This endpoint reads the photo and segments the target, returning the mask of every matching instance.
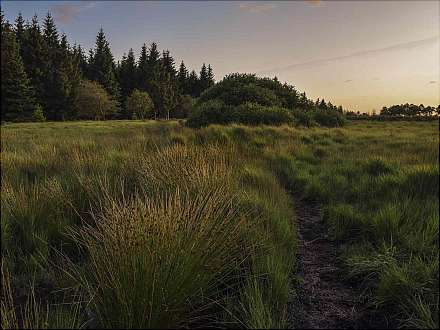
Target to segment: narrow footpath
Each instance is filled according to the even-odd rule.
[[[351,329],[380,328],[384,327],[384,322],[373,316],[369,310],[356,301],[358,295],[352,286],[344,280],[343,274],[338,262],[338,249],[336,243],[328,238],[327,226],[323,222],[321,208],[317,202],[300,200],[300,198],[295,198],[296,223],[298,230],[298,271],[296,275],[299,279],[296,289],[295,295],[291,300],[289,311],[292,327],[299,329]]]

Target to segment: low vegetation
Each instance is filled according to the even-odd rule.
[[[295,280],[296,231],[293,203],[287,191],[294,191],[308,198],[319,199],[325,206],[325,218],[334,239],[341,245],[347,278],[363,287],[365,300],[393,320],[406,327],[438,328],[438,123],[352,123],[340,129],[279,127],[211,126],[194,130],[175,122],[106,121],[101,122],[12,124],[2,126],[2,196],[1,200],[2,304],[2,324],[11,326],[72,327],[99,326],[109,328],[213,326],[217,327],[268,328],[288,326],[286,308]]]
[[[304,93],[300,94],[292,85],[282,84],[276,79],[260,78],[250,74],[237,74],[229,75],[202,94],[195,105],[195,109],[189,116],[188,123],[189,127],[199,127],[211,124],[225,124],[234,123],[252,125],[267,125],[296,124],[310,127],[316,125],[331,127],[343,126],[345,120],[341,107],[336,107],[329,103],[309,100]]]
[[[4,322],[30,322],[32,326],[55,327],[59,318],[69,325],[140,328],[173,327],[203,325],[237,327],[282,327],[286,325],[286,306],[289,293],[290,275],[294,266],[295,242],[294,216],[289,196],[276,179],[268,161],[255,157],[258,148],[247,150],[242,145],[234,143],[234,136],[247,133],[244,128],[236,127],[226,130],[217,127],[195,132],[176,123],[129,122],[17,124],[2,126],[2,266],[8,290],[2,290],[2,304],[11,311],[22,302],[32,298],[32,316],[19,311]],[[66,306],[79,306],[74,313],[57,308],[62,300]]]

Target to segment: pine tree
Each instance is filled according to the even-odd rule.
[[[121,104],[125,105],[126,100],[131,94],[136,87],[136,64],[133,49],[130,49],[126,57],[124,53],[124,56],[121,61],[119,69],[119,82],[121,90]]]
[[[211,66],[209,63],[207,71],[207,82],[208,80],[207,86],[208,88],[214,85],[215,82],[214,78],[214,74]]]
[[[50,13],[47,14],[43,24],[43,36],[45,43],[45,55],[46,55],[44,72],[43,101],[45,115],[47,119],[54,120],[63,120],[67,118],[71,111],[71,100],[70,96],[73,90],[73,86],[78,84],[78,78],[77,73],[73,65],[69,47],[65,34],[60,38],[54,20]]]
[[[44,104],[43,100],[45,75],[46,70],[47,54],[45,43],[39,25],[37,16],[34,14],[30,25],[26,26],[23,40],[21,46],[21,52],[23,61],[27,75],[35,92],[36,102],[40,104]]]
[[[30,120],[34,111],[36,106],[33,96],[33,92],[26,74],[24,65],[20,56],[19,45],[9,23],[5,21],[2,14],[1,23],[1,120]]]
[[[173,58],[170,54],[169,50],[165,50],[167,51],[163,51],[161,62],[164,70],[169,74],[171,78],[174,78],[175,77],[177,73],[175,67],[174,59]]]
[[[155,42],[151,43],[151,44],[149,49],[146,63],[147,67],[147,74],[148,74],[146,78],[147,80],[147,92],[148,90],[148,86],[152,81],[157,80],[160,73],[161,67],[160,69],[161,64],[159,50],[158,52],[157,44]]]
[[[96,42],[95,49],[91,54],[89,66],[90,70],[90,78],[96,81],[102,85],[106,90],[115,100],[119,100],[119,88],[116,77],[116,68],[113,56],[111,52],[109,44],[106,39],[102,28],[101,28],[96,38]]]
[[[52,103],[54,108],[56,109],[55,115],[55,119],[60,120],[64,120],[74,116],[74,106],[73,106],[77,91],[79,87],[81,79],[81,71],[79,64],[70,48],[65,35],[62,35],[59,48],[58,55],[54,62],[55,70],[53,77],[54,99]]]
[[[87,77],[88,68],[88,64],[86,56],[83,49],[82,49],[81,45],[75,45],[73,48],[73,55],[76,62],[81,71],[81,73],[83,77]]]
[[[141,52],[138,63],[137,76],[137,88],[141,90],[146,91],[147,89],[147,83],[149,75],[148,69],[147,58],[148,60],[147,49],[145,42],[141,48]]]
[[[59,38],[55,23],[52,16],[51,16],[50,12],[48,12],[44,21],[43,26],[44,27],[43,32],[44,38],[46,42],[47,46],[51,51],[58,48],[59,44]]]
[[[188,87],[188,71],[183,61],[182,61],[180,65],[179,70],[177,76],[178,83],[181,93],[185,94],[189,94]]]
[[[204,62],[201,68],[199,82],[198,96],[205,90],[209,87],[209,84],[208,71],[206,66]]]
[[[25,22],[21,13],[20,11],[15,21],[15,29],[16,39],[20,46],[21,49],[22,47],[25,36]],[[20,48],[20,53],[22,56],[22,51]]]
[[[193,97],[198,97],[199,95],[199,80],[196,72],[194,71],[196,70],[192,70],[188,78],[188,89],[189,95],[191,95]]]

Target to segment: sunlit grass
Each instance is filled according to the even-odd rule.
[[[438,327],[438,123],[352,123],[339,129],[279,127],[211,126],[194,131],[177,122],[110,121],[91,122],[9,124],[1,128],[2,157],[1,238],[2,260],[9,270],[11,293],[16,288],[26,288],[26,297],[33,297],[29,285],[31,279],[37,288],[50,284],[55,295],[49,299],[34,291],[35,303],[46,324],[68,324],[72,327],[88,324],[106,327],[182,327],[197,326],[263,328],[286,327],[286,308],[295,268],[296,238],[294,204],[288,190],[322,202],[332,238],[343,246],[347,276],[368,288],[370,303],[393,314],[388,318],[400,320],[401,326]],[[55,293],[70,290],[81,293],[81,300],[70,294],[62,311],[56,308],[60,298]],[[9,305],[23,305],[13,293]],[[10,299],[2,293],[2,304]]]

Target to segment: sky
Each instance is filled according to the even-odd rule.
[[[379,111],[384,106],[405,103],[436,105],[440,104],[440,1],[323,1],[313,0],[309,1],[205,1],[35,1],[1,1],[1,7],[7,19],[13,22],[19,11],[28,20],[36,13],[41,19],[49,11],[54,15],[59,31],[66,33],[70,42],[79,43],[87,49],[93,47],[98,28],[102,27],[109,41],[116,61],[132,47],[138,55],[143,43],[158,42],[161,49],[169,49],[178,64],[182,59],[189,68],[199,71],[202,62],[211,63],[218,81],[227,73],[236,72],[256,73],[261,76],[277,76],[279,80],[292,84],[301,92],[305,91],[310,98],[315,99],[319,97],[350,110],[365,112]]]

